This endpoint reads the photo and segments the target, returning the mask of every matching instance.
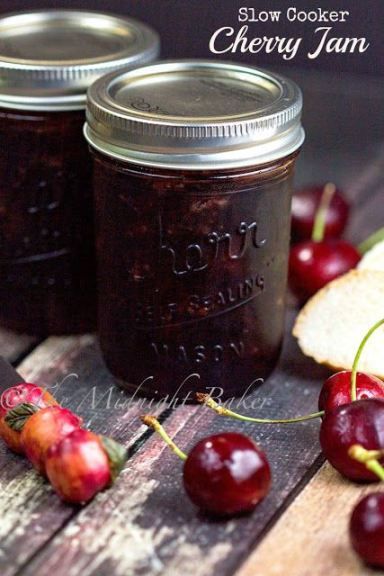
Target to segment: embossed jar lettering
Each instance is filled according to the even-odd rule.
[[[162,227],[160,228],[161,234],[161,258],[166,262],[170,260],[173,272],[176,276],[180,276],[190,273],[202,271],[214,265],[215,262],[220,259],[238,260],[244,256],[248,249],[252,247],[259,248],[265,244],[266,239],[259,239],[258,226],[256,222],[248,224],[242,221],[234,233],[225,232],[221,233],[214,231],[205,236],[200,243],[192,243],[187,246],[184,253],[178,255],[177,248],[173,247],[171,242],[164,238]]]
[[[168,344],[152,342],[151,347],[157,361],[161,363],[164,359],[175,358],[184,363],[191,366],[195,364],[201,364],[207,362],[215,362],[219,363],[225,361],[225,356],[240,358],[244,356],[245,348],[244,342],[229,342],[224,345],[220,344],[213,344],[209,346],[203,344],[194,346],[192,349],[187,345],[180,345],[175,349],[171,350]]]

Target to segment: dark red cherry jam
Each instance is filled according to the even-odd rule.
[[[158,51],[158,38],[154,32],[141,23],[109,14],[66,10],[49,11],[3,15],[0,19],[0,271],[0,325],[18,331],[41,335],[84,332],[96,328],[96,280],[94,246],[91,165],[88,148],[81,133],[85,118],[85,96],[88,85],[99,76],[124,64],[131,67],[154,59]]]
[[[242,393],[257,379],[266,377],[275,365],[282,342],[289,233],[289,214],[293,157],[253,170],[187,173],[128,166],[96,154],[94,175],[96,196],[99,300],[99,326],[101,346],[108,365],[117,378],[146,393],[174,393],[188,377],[181,394],[191,389],[220,386],[230,395]]]
[[[20,111],[0,109],[0,138],[4,146],[0,161],[0,324],[14,330],[37,334],[81,332],[94,327],[96,308],[95,270],[93,244],[93,218],[90,161],[88,151],[82,139],[81,129],[84,118],[84,111],[57,112],[45,113],[33,111]]]
[[[277,361],[282,342],[290,224],[291,181],[298,145],[291,146],[288,152],[246,159],[250,150],[244,149],[245,165],[228,166],[227,151],[214,151],[217,155],[217,165],[198,155],[185,154],[186,142],[181,143],[183,126],[169,138],[163,134],[171,123],[187,124],[181,114],[193,117],[198,94],[208,108],[204,112],[213,126],[210,135],[215,134],[216,113],[223,107],[254,109],[256,100],[266,98],[254,84],[254,69],[245,69],[252,78],[239,85],[227,84],[219,64],[206,68],[203,74],[193,64],[180,79],[180,64],[169,71],[168,81],[185,100],[167,101],[167,87],[156,85],[156,74],[163,70],[165,63],[140,69],[135,76],[116,74],[109,89],[104,79],[96,83],[90,96],[86,134],[93,150],[98,271],[100,344],[108,367],[123,386],[148,396],[169,397],[192,400],[194,391],[216,388],[215,393],[228,397],[250,392],[271,372]],[[118,101],[120,113],[127,107],[127,118],[111,144],[99,122],[98,103],[103,101],[104,89]],[[139,152],[146,146],[142,164],[137,156],[125,160],[121,151],[125,145],[131,152],[135,138]],[[213,91],[217,97],[210,110],[206,95]],[[143,130],[140,121],[154,123]],[[157,165],[156,153],[162,156],[161,166]],[[145,77],[149,68],[148,78],[135,84],[137,78]],[[172,117],[169,111],[172,106],[176,109]],[[186,89],[183,80],[192,84]]]

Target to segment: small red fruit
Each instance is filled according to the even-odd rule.
[[[319,410],[327,412],[340,406],[351,402],[351,371],[341,371],[334,374],[324,382],[319,398]],[[356,394],[357,400],[372,398],[379,398],[384,399],[384,382],[375,376],[360,372],[356,373]]]
[[[53,405],[59,405],[54,397],[46,390],[32,383],[20,383],[2,392],[0,399],[0,435],[9,448],[18,453],[23,453],[23,448],[21,442],[21,436],[20,432],[11,428],[6,421],[7,412],[24,403],[29,403],[39,408],[44,408]]]
[[[352,458],[348,453],[350,448],[356,444],[368,450],[384,450],[384,400],[373,398],[364,400],[358,400],[338,407],[325,414],[320,430],[320,442],[324,454],[332,466],[347,478],[357,481],[377,481],[378,477],[363,464]]]
[[[57,405],[58,403],[52,395],[48,391],[41,387],[31,383],[24,382],[2,391],[0,398],[0,416],[3,416],[11,409],[22,403],[30,403],[42,408],[51,405]]]
[[[271,474],[269,464],[265,455],[255,443],[248,437],[238,433],[223,433],[202,439],[191,451],[184,464],[183,477],[185,489],[192,502],[205,511],[216,515],[225,516],[232,515],[252,510],[256,505],[269,491],[271,480]]]
[[[299,190],[294,193],[292,201],[292,238],[294,242],[306,240],[311,238],[317,211],[320,205],[324,189],[324,186],[311,186]],[[349,214],[349,205],[340,190],[336,189],[333,195],[326,213],[324,236],[327,239],[340,237],[346,226]]]
[[[126,450],[111,439],[102,437],[83,429],[79,429],[74,431],[59,442],[50,447],[46,456],[46,470],[48,478],[57,494],[65,501],[72,503],[83,503],[89,501],[99,492],[111,484],[120,471],[126,459]]]
[[[351,516],[349,529],[351,542],[354,549],[359,556],[367,563],[378,568],[384,568],[384,492],[378,493],[371,493],[360,501],[355,508]]]
[[[51,406],[37,411],[26,420],[21,432],[21,440],[25,454],[32,464],[40,473],[45,474],[45,461],[47,452],[50,447],[81,426],[82,420],[69,410],[58,406]]]
[[[356,266],[362,256],[355,247],[345,241],[339,240],[328,240],[319,242],[311,241],[302,242],[292,247],[290,252],[289,263],[289,281],[290,289],[301,302],[304,302],[331,281],[345,273]]]

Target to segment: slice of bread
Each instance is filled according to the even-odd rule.
[[[376,244],[363,256],[358,265],[357,268],[361,270],[373,270],[384,271],[384,241],[381,241]]]
[[[384,272],[367,270],[353,270],[331,282],[310,299],[298,315],[293,330],[293,335],[298,339],[298,343],[304,354],[313,358],[319,363],[327,365],[335,369],[351,369],[355,355],[361,341],[368,330],[384,316]],[[358,369],[375,375],[384,378],[384,326],[381,326],[371,337],[367,343],[360,359]]]

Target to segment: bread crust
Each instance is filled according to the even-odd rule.
[[[336,290],[342,291],[344,286],[348,286],[352,283],[357,281],[364,283],[377,283],[378,289],[383,291],[383,310],[382,317],[384,317],[384,271],[376,271],[365,269],[355,269],[338,278],[328,284],[314,295],[305,305],[299,313],[294,324],[292,332],[293,336],[297,338],[299,347],[305,355],[311,357],[318,363],[326,366],[333,370],[351,369],[351,366],[336,365],[328,358],[324,357],[324,355],[316,351],[316,345],[309,348],[303,340],[303,336],[307,326],[310,321],[310,316],[312,312],[329,292]],[[370,372],[380,378],[384,378],[384,369],[379,373],[374,370]]]

